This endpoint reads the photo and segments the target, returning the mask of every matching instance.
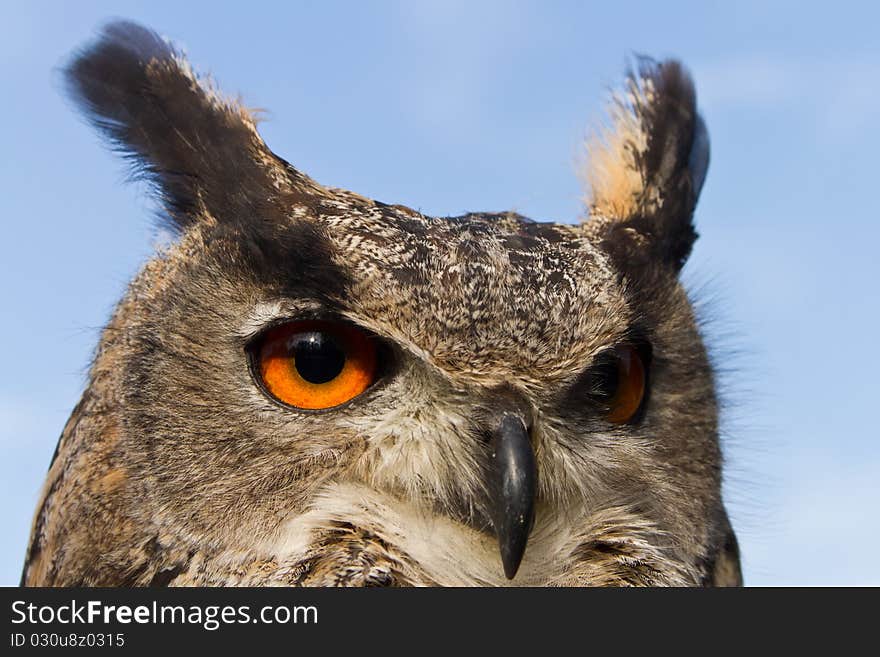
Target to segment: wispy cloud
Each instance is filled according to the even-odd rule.
[[[866,566],[872,552],[871,547],[880,543],[880,525],[876,522],[878,499],[876,481],[880,463],[872,458],[857,464],[851,462],[841,463],[839,454],[819,452],[801,457],[793,470],[798,473],[797,481],[786,487],[787,495],[780,501],[779,516],[784,519],[785,539],[788,546],[785,559],[773,559],[781,570],[770,578],[776,583],[828,585],[880,585],[875,569]]]
[[[456,0],[451,2],[432,2],[402,3],[399,8],[399,19],[408,44],[408,55],[411,59],[413,76],[408,82],[406,96],[402,99],[411,115],[434,129],[448,128],[458,133],[478,116],[485,106],[485,100],[497,82],[499,63],[506,61],[522,42],[529,28],[528,7],[519,7],[515,10],[502,3],[477,4]],[[487,32],[491,32],[493,38],[486,38]]]
[[[802,93],[802,74],[786,60],[752,54],[740,55],[701,64],[695,61],[693,68],[699,91],[701,104],[710,108],[727,107],[776,108],[783,104],[795,101]]]
[[[751,53],[694,63],[693,68],[698,84],[701,105],[711,110],[787,112],[789,116],[805,117],[813,122],[816,134],[825,140],[849,142],[865,135],[875,121],[880,109],[880,55],[873,53],[838,53],[832,55],[790,56]]]

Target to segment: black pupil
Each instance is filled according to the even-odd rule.
[[[618,391],[620,384],[620,373],[618,360],[614,356],[610,356],[603,359],[595,366],[590,374],[590,382],[589,391],[593,398],[602,403],[609,403],[614,398]]]
[[[297,370],[300,375],[305,381],[316,384],[326,383],[336,378],[342,371],[345,364],[345,353],[333,337],[325,333],[316,331],[298,334],[292,338],[289,344],[290,352]]]

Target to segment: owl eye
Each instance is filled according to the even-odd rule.
[[[363,330],[341,322],[314,320],[290,322],[271,329],[260,339],[253,352],[255,360],[255,372],[267,392],[278,400],[293,407],[312,410],[327,409],[344,404],[364,392],[377,378],[377,347],[374,339]]]
[[[589,373],[588,393],[604,410],[603,419],[614,424],[625,424],[634,418],[642,405],[646,387],[646,371],[644,361],[638,349],[630,345],[620,345],[603,354]]]

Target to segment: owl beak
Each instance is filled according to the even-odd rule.
[[[537,479],[535,458],[525,423],[518,415],[504,414],[492,436],[491,445],[490,496],[493,525],[498,538],[505,575],[509,580],[514,578],[523,557],[534,518],[534,503]]]

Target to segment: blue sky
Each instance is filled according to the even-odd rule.
[[[574,221],[582,211],[575,167],[589,123],[600,116],[605,91],[619,81],[629,53],[680,57],[692,70],[712,140],[712,163],[697,215],[700,238],[684,275],[710,319],[706,332],[723,372],[725,450],[729,467],[725,493],[741,545],[748,584],[880,584],[872,556],[880,539],[880,433],[874,424],[880,362],[874,337],[880,324],[876,155],[880,148],[880,54],[876,33],[880,10],[875,3],[805,3],[369,2],[187,3],[151,2],[4,2],[0,11],[2,170],[0,265],[0,341],[6,348],[0,390],[0,516],[6,529],[0,542],[0,585],[17,583],[35,501],[58,435],[83,386],[92,349],[113,305],[156,242],[151,201],[139,185],[125,185],[125,166],[107,151],[60,93],[57,69],[107,18],[127,16],[183,44],[195,66],[252,106],[270,109],[260,129],[272,149],[320,181],[439,215],[511,208],[540,220]]]

